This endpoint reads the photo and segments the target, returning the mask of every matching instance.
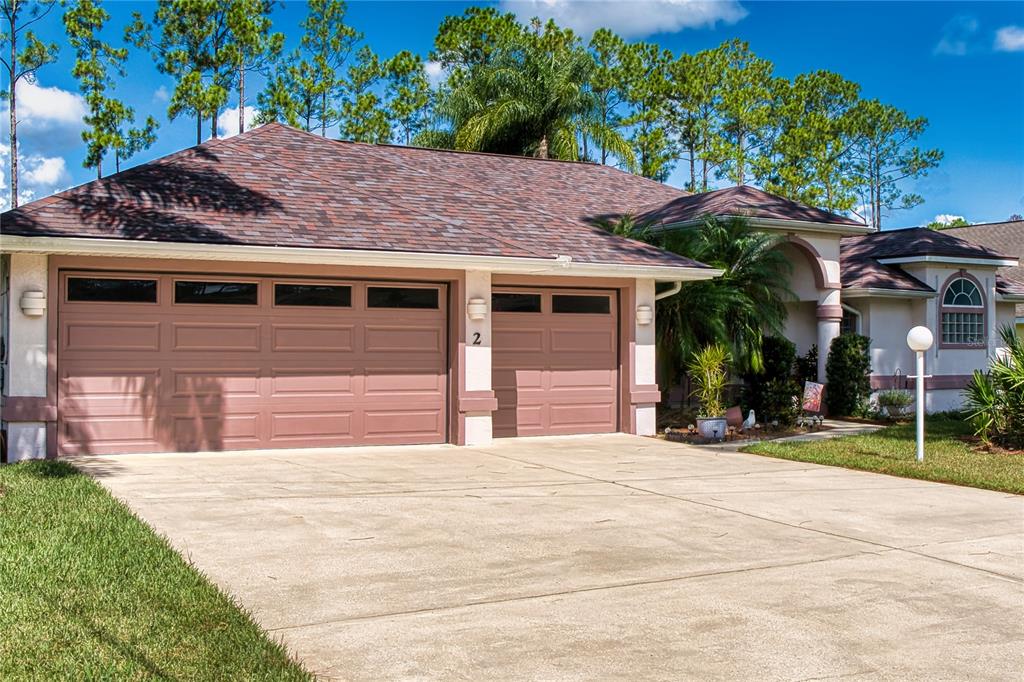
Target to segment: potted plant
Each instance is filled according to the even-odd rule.
[[[879,392],[877,399],[879,407],[885,411],[886,416],[893,420],[897,420],[906,416],[907,409],[913,401],[913,399],[909,391],[894,389]]]
[[[692,394],[698,401],[700,405],[697,421],[697,429],[703,438],[718,440],[723,439],[727,431],[727,423],[723,401],[723,393],[727,378],[726,366],[729,360],[728,350],[722,344],[712,344],[695,353],[687,367],[694,387]]]

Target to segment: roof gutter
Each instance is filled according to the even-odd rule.
[[[0,253],[30,253],[75,256],[93,256],[303,264],[392,267],[430,269],[479,270],[505,274],[541,274],[583,277],[612,277],[645,278],[675,282],[710,279],[723,274],[721,270],[707,267],[661,266],[576,262],[566,255],[548,259],[459,254],[294,247],[254,246],[227,244],[204,244],[65,237],[31,237],[12,235],[0,239]]]
[[[655,301],[670,297],[678,294],[681,290],[683,282],[681,281],[674,281],[669,289],[659,293],[656,293],[654,299]]]
[[[729,214],[725,215],[713,215],[717,219],[744,219],[753,227],[773,231],[785,231],[800,230],[836,234],[843,236],[853,236],[873,233],[878,231],[874,228],[865,226],[824,223],[810,221],[766,218],[761,218],[739,214]],[[680,222],[663,224],[657,228],[663,230],[681,229],[702,224],[704,221],[704,217]]]
[[[841,289],[841,298],[866,298],[871,297],[894,298],[934,298],[938,295],[933,291],[891,289],[867,287],[853,287]]]
[[[880,263],[886,265],[897,265],[919,263],[932,263],[962,265],[978,265],[992,267],[1015,267],[1019,265],[1018,259],[995,256],[990,258],[978,257],[954,257],[925,255],[923,256],[916,256],[885,258],[875,259]]]

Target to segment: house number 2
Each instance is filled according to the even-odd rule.
[[[473,335],[472,345],[476,346],[481,345],[481,334],[478,332],[474,332]]]

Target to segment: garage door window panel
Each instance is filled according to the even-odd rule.
[[[275,283],[274,288],[274,305],[285,307],[325,307],[348,308],[352,306],[352,287],[348,285],[339,285],[296,283]]]
[[[258,304],[258,282],[209,281],[179,280],[174,282],[174,299],[176,304],[233,305],[250,305],[254,306]]]
[[[570,294],[553,294],[552,299],[552,312],[566,314],[597,314],[606,315],[611,313],[610,297],[606,296],[601,296]]]
[[[67,281],[67,301],[72,302],[135,303],[158,303],[158,281],[154,279],[144,279],[81,277],[69,277]]]
[[[387,287],[369,286],[367,290],[367,307],[373,309],[385,308],[400,309],[429,309],[436,310],[439,306],[439,293],[437,288]]]
[[[522,293],[500,292],[492,294],[492,312],[524,313],[541,313],[541,294],[537,293]]]

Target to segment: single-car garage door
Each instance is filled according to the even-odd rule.
[[[445,285],[433,284],[315,280],[263,277],[61,272],[58,359],[58,446],[62,454],[210,450],[374,444],[437,443],[446,441],[447,330]]]
[[[618,430],[618,320],[616,292],[611,290],[529,289],[496,289],[492,293],[493,385],[499,405],[492,424],[495,436],[523,436],[614,432]]]

